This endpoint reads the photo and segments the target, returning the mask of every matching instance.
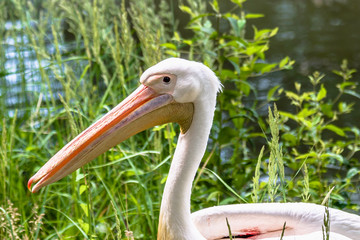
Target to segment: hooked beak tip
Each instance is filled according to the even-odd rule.
[[[35,191],[31,189],[33,181],[34,181],[34,177],[31,177],[28,182],[27,186],[30,192],[34,193]]]

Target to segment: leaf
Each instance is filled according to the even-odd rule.
[[[353,96],[360,99],[360,94],[354,91],[350,90],[344,90],[344,94],[345,93],[349,95]]]
[[[91,66],[89,63],[84,69],[79,79],[79,80],[83,79],[86,74],[88,70]]]
[[[201,31],[206,33],[210,35],[214,33],[215,32],[216,32],[214,28],[212,28],[212,25],[210,21],[206,21],[204,25],[202,25],[204,26],[200,28]]]
[[[164,135],[165,139],[171,139],[171,140],[176,136],[176,132],[172,129],[170,130],[166,129],[164,132]]]
[[[79,224],[86,234],[90,232],[89,231],[90,227],[88,223],[83,221],[82,219],[78,219],[78,222]],[[81,203],[80,205],[82,205]]]
[[[292,69],[293,64],[294,66],[295,60],[290,60],[287,65],[284,66],[284,69],[288,70]]]
[[[228,58],[228,60],[233,66],[237,73],[240,74],[241,72],[240,65],[237,61],[239,60],[236,58]]]
[[[325,103],[327,104],[322,104],[320,105],[321,109],[321,110],[327,117],[332,118],[334,116],[334,112],[332,110],[333,105],[331,104],[329,104]]]
[[[270,34],[269,37],[272,37],[276,35],[279,29],[278,27],[277,27],[273,29]]]
[[[290,146],[295,146],[297,141],[296,136],[292,135],[294,134],[289,133],[285,133],[281,135],[282,139],[290,144]]]
[[[327,91],[322,83],[321,88],[317,96],[317,101],[319,101],[326,97]]]
[[[276,67],[277,64],[260,63],[255,63],[253,70],[256,72],[265,73],[269,72]]]
[[[182,9],[182,11],[187,13],[193,17],[196,15],[192,12],[192,11],[190,7],[184,5],[180,5],[179,7],[181,11]]]
[[[240,37],[241,36],[241,32],[245,26],[246,22],[246,20],[244,19],[236,19],[232,17],[229,17],[227,18],[233,30],[236,37]]]
[[[242,92],[247,96],[249,95],[251,90],[254,90],[252,91],[256,92],[251,84],[245,81],[242,80],[238,81],[242,84],[239,85],[241,92]]]
[[[246,13],[245,18],[249,19],[260,18],[264,17],[264,14],[247,14]]]
[[[303,154],[296,157],[297,160],[301,159],[314,158],[318,155],[314,152],[310,152],[310,153]]]
[[[261,69],[261,73],[265,73],[269,72],[275,68],[277,64],[267,64],[267,66],[266,66]]]
[[[320,81],[321,81],[324,76],[325,78],[325,74],[323,74],[319,72],[316,71],[313,73],[314,74],[307,77],[311,80],[310,81],[314,87],[315,86],[318,85]]]
[[[338,83],[337,87],[341,90],[343,91],[345,88],[350,87],[355,87],[356,85],[356,83],[355,82],[347,81],[342,83],[339,85]]]
[[[323,129],[327,129],[335,133],[340,136],[344,136],[342,137],[346,136],[345,132],[340,128],[332,124],[328,124],[330,125],[325,125],[327,126],[323,127]]]
[[[335,193],[331,193],[330,198],[337,201],[343,202],[345,200],[344,197],[339,194]]]
[[[184,40],[183,43],[189,45],[190,47],[193,43],[193,41],[191,40]]]
[[[360,174],[360,170],[355,167],[353,168],[351,168],[347,173],[347,174],[346,178],[350,179],[355,176],[355,175]]]
[[[246,24],[246,20],[244,19],[239,19],[237,22],[237,24],[239,31],[242,31]]]
[[[221,129],[219,134],[218,141],[220,145],[224,144],[229,143],[231,139],[235,137],[237,132],[232,128],[228,127],[226,127]]]
[[[351,129],[351,133],[352,132],[356,135],[354,136],[359,136],[360,134],[360,129],[355,127],[352,127]]]
[[[213,0],[212,4],[211,2],[210,4],[215,12],[218,13],[220,11],[219,8],[218,1],[217,0]]]
[[[82,184],[79,189],[79,195],[80,195],[87,189],[86,185]]]
[[[348,104],[345,102],[339,102],[338,107],[340,113],[348,113],[352,111],[353,110],[352,106],[353,108],[354,103]]]
[[[200,14],[194,17],[189,21],[187,25],[189,26],[193,23],[197,21],[196,20],[210,16],[215,16],[215,14],[209,13],[203,13],[205,14]]]
[[[311,109],[305,108],[303,109],[296,115],[300,118],[306,118],[316,113],[318,111],[315,109]]]
[[[170,56],[177,58],[181,57],[180,56],[180,55],[179,51],[170,50],[166,50],[165,53]]]
[[[80,207],[81,207],[86,216],[88,216],[89,212],[88,213],[88,208],[87,204],[84,203],[80,203]],[[85,232],[87,233],[86,229]]]
[[[279,65],[279,68],[283,68],[289,61],[289,57],[288,56],[284,58],[280,61]]]
[[[177,50],[177,48],[175,44],[171,43],[164,43],[159,46],[161,46],[169,49],[176,50]]]
[[[275,86],[268,91],[267,98],[268,101],[274,101],[278,99],[273,97],[275,96],[274,95],[276,91],[280,88],[280,85],[276,85],[278,86]]]
[[[338,154],[332,153],[323,153],[325,154],[321,154],[320,158],[323,160],[327,159],[328,158],[334,158],[340,162],[341,163],[343,163],[344,160],[342,156]]]
[[[235,79],[237,76],[234,71],[227,69],[222,69],[219,75],[221,80]],[[238,66],[237,64],[236,66]],[[240,72],[240,69],[239,70]]]
[[[253,26],[254,32],[254,40],[261,40],[266,39],[269,35],[271,31],[271,29],[263,29],[259,30],[255,27],[257,26]]]
[[[260,137],[264,138],[264,136],[265,138],[264,133],[263,133],[257,132],[259,133],[250,133],[246,136],[250,139],[251,139],[255,137]]]
[[[206,201],[211,201],[213,199],[218,199],[220,195],[221,197],[222,193],[223,192],[218,191],[214,191],[212,192],[208,195],[206,199],[208,200]]]
[[[296,116],[292,113],[287,112],[279,111],[279,113],[281,116],[289,118],[293,120],[298,121],[298,117]]]
[[[174,33],[173,39],[177,41],[180,41],[181,39],[179,34],[176,30]]]
[[[299,95],[293,92],[289,91],[285,91],[285,93],[286,97],[287,97],[292,100],[298,102],[300,102],[301,99]]]
[[[76,182],[77,182],[83,179],[84,178],[84,174],[80,173],[80,171],[76,171]]]
[[[242,3],[246,1],[247,0],[232,0],[230,1],[236,4],[241,8],[242,8]]]

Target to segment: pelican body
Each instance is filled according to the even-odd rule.
[[[195,175],[205,151],[213,120],[217,94],[221,89],[221,84],[214,72],[201,63],[178,58],[169,58],[149,68],[142,74],[139,87],[118,105],[67,144],[48,161],[28,182],[28,187],[33,192],[64,177],[95,158],[109,149],[139,132],[154,126],[175,121],[180,125],[180,133],[163,194],[161,205],[158,230],[158,240],[186,240],[225,239],[229,237],[229,230],[226,220],[228,220],[232,237],[244,239],[279,239],[286,222],[283,239],[323,239],[322,229],[325,211],[324,206],[307,203],[287,203],[243,204],[219,206],[201,210],[191,214],[190,209],[190,200],[192,185]],[[330,208],[330,240],[360,239],[360,216]]]

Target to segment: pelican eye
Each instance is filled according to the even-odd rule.
[[[163,82],[166,83],[170,83],[171,79],[169,76],[164,76],[163,78]]]

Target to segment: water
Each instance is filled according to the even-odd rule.
[[[294,82],[299,81],[306,85],[308,81],[306,76],[316,71],[324,72],[328,77],[324,80],[325,86],[330,88],[330,93],[334,94],[337,92],[331,90],[331,86],[337,82],[335,77],[330,71],[334,69],[338,69],[343,59],[347,59],[351,68],[360,69],[360,34],[359,30],[360,22],[360,18],[358,14],[360,11],[360,1],[356,0],[304,0],[300,1],[282,0],[250,0],[245,3],[246,12],[261,13],[266,17],[259,19],[249,20],[250,25],[254,25],[260,28],[270,28],[279,27],[279,33],[270,41],[270,49],[267,54],[268,61],[278,61],[287,55],[296,61],[294,70],[275,74],[258,79],[254,83],[263,94],[271,87],[279,84],[288,89],[294,88]],[[347,98],[350,100],[360,103],[360,99],[352,98]],[[358,82],[359,73],[353,78]],[[360,117],[359,113],[353,113],[358,117]],[[247,31],[252,32],[251,27]],[[358,124],[353,120],[353,124]]]
[[[9,117],[13,117],[15,113],[15,108],[17,111],[18,117],[23,117],[29,108],[34,108],[39,100],[43,102],[44,98],[50,99],[52,96],[57,102],[59,98],[57,94],[63,92],[61,84],[55,80],[55,76],[49,68],[51,62],[43,59],[39,62],[36,57],[36,53],[31,45],[30,40],[26,34],[21,34],[21,30],[26,27],[22,25],[20,20],[13,22],[9,21],[5,23],[5,28],[7,31],[14,30],[19,33],[15,36],[10,34],[5,35],[2,45],[4,48],[6,60],[4,64],[5,73],[3,79],[1,79],[0,98],[4,98],[5,108]],[[51,86],[54,96],[51,95],[45,80],[41,78],[40,69],[40,64],[50,78]],[[54,47],[49,41],[46,46],[48,55],[56,53]],[[47,115],[49,109],[41,107],[40,112],[41,115]],[[71,44],[68,45],[60,45],[61,50],[68,48]],[[40,94],[40,92],[44,92],[48,94]],[[47,38],[51,38],[50,34]]]
[[[307,76],[315,71],[319,71],[326,74],[323,82],[328,90],[329,97],[337,95],[337,90],[334,86],[341,80],[330,72],[334,69],[338,69],[343,59],[347,59],[349,63],[349,67],[360,70],[360,18],[359,14],[360,10],[360,1],[356,0],[303,0],[299,1],[287,0],[250,0],[245,3],[245,8],[247,12],[265,14],[265,18],[249,20],[249,25],[253,24],[259,28],[270,28],[279,27],[279,33],[270,41],[270,49],[267,54],[267,58],[269,62],[278,61],[286,55],[297,61],[293,70],[280,72],[251,80],[258,90],[261,98],[266,99],[267,90],[276,85],[280,85],[287,89],[294,89],[294,81],[302,83],[303,87],[310,89],[310,85],[308,81]],[[344,98],[347,102],[356,102],[355,109],[351,114],[341,118],[341,125],[346,126],[359,126],[360,111],[356,111],[360,106],[360,99],[346,95]],[[289,107],[289,100],[284,97],[277,103],[280,110],[288,110],[293,107]],[[360,194],[351,195],[354,202],[360,203]],[[329,170],[328,177],[331,178],[331,174],[340,173],[337,167],[333,172]],[[356,73],[352,81],[359,82],[360,73]],[[253,31],[248,28],[248,34]]]
[[[306,75],[317,69],[330,70],[338,66],[342,59],[347,58],[352,65],[352,67],[360,68],[360,34],[359,30],[360,18],[358,14],[360,10],[360,1],[354,0],[305,0],[301,1],[279,0],[268,1],[264,0],[251,0],[246,2],[246,9],[250,12],[259,12],[265,14],[265,18],[252,20],[249,22],[255,25],[259,28],[268,28],[279,27],[279,33],[272,39],[269,52],[268,57],[275,60],[287,55],[297,60],[296,71],[304,75]]]
[[[19,110],[21,116],[25,108],[29,106],[29,94],[33,92],[39,92],[42,83],[37,73],[34,73],[34,69],[38,69],[39,65],[34,52],[28,45],[30,42],[26,35],[18,35],[15,37],[12,35],[6,35],[2,46],[5,46],[6,63],[5,61],[4,66],[6,72],[2,83],[7,86],[1,88],[0,97],[5,99],[6,108],[10,117],[13,117],[16,108]],[[8,30],[16,29],[18,31],[22,29],[23,27],[20,21],[13,22],[6,22],[5,29]],[[21,59],[26,59],[23,61],[19,60]]]
[[[249,0],[244,4],[246,13],[264,13],[264,18],[248,20],[247,29],[247,34],[249,38],[253,35],[252,25],[255,25],[258,29],[279,27],[278,34],[270,40],[270,50],[266,53],[267,62],[276,62],[287,56],[296,61],[292,71],[284,71],[266,75],[259,78],[249,79],[250,83],[258,90],[257,100],[266,102],[268,90],[277,85],[289,90],[295,91],[294,83],[299,81],[302,85],[302,90],[313,90],[307,76],[318,70],[326,75],[322,82],[328,90],[328,97],[334,99],[339,92],[334,86],[342,80],[331,71],[339,68],[343,59],[347,59],[349,63],[349,68],[354,68],[358,70],[352,81],[359,82],[360,72],[360,18],[358,14],[360,10],[360,1],[356,0],[304,0],[300,1],[284,0]],[[360,106],[360,99],[349,95],[344,95],[341,100],[351,103],[355,102],[354,111],[350,114],[341,116],[338,125],[343,126],[355,126],[359,127],[360,111],[356,111]],[[294,111],[294,106],[290,106],[290,101],[283,95],[277,103],[279,109],[285,111]],[[261,115],[267,116],[267,105],[258,110]],[[359,86],[356,91],[359,93]]]

